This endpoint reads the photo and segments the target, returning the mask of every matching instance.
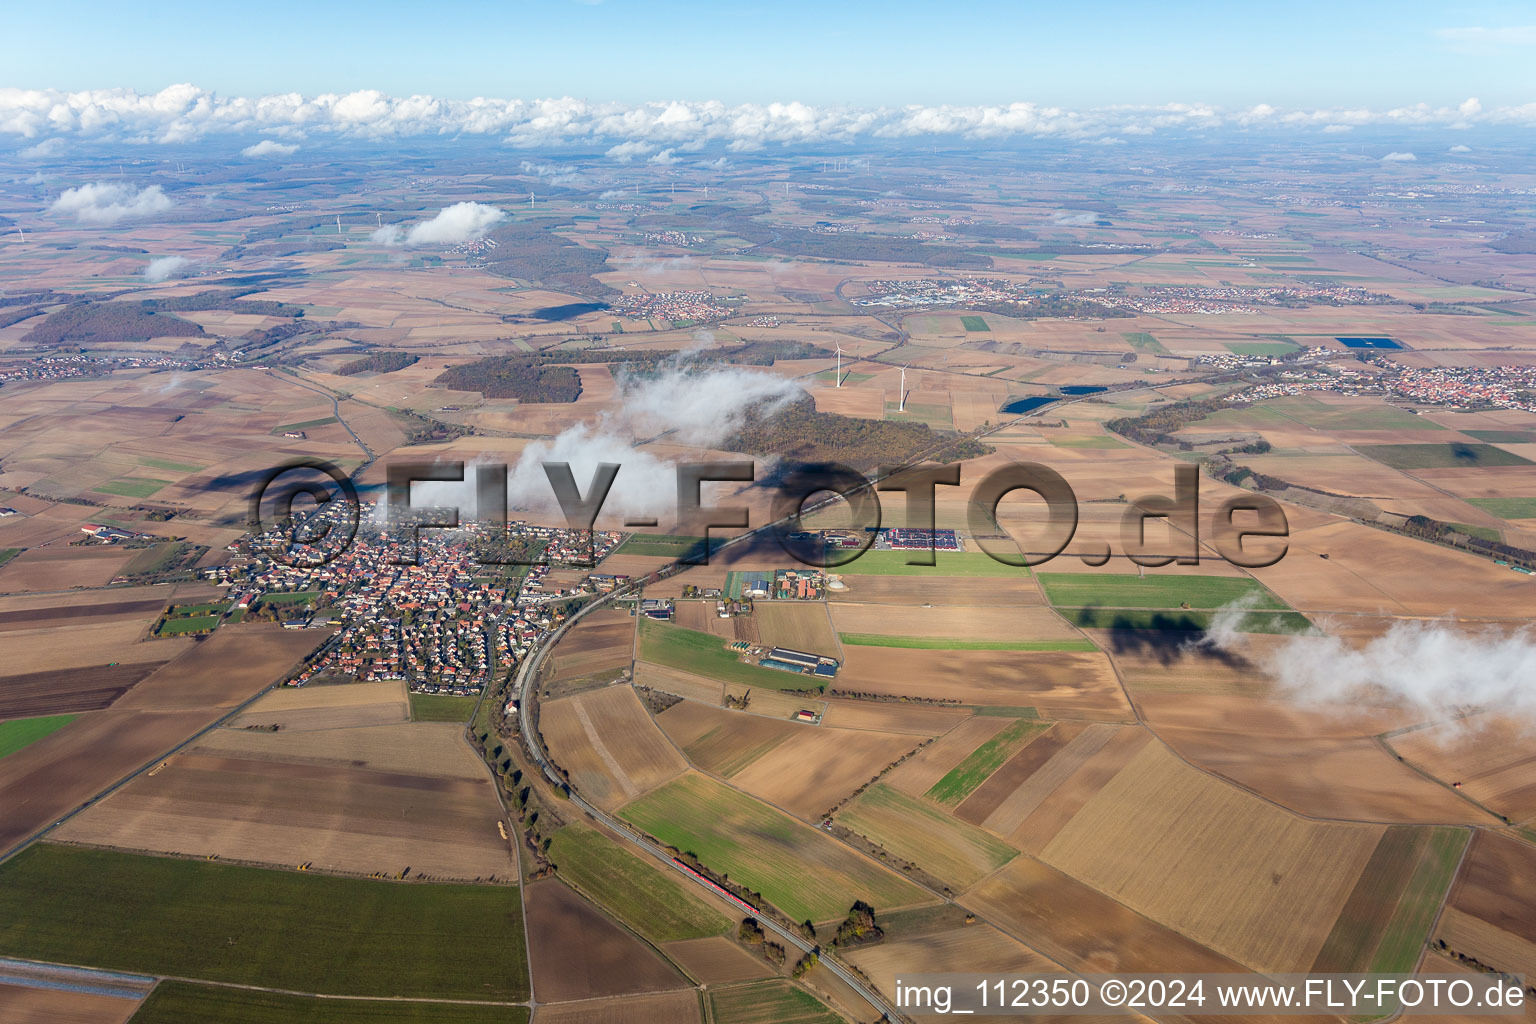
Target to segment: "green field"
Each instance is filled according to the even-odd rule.
[[[1502,519],[1510,520],[1529,519],[1536,519],[1536,497],[1500,497],[1498,498],[1469,498],[1465,500],[1470,504]],[[0,558],[0,563],[5,559]]]
[[[837,820],[958,890],[967,888],[1013,859],[1019,851],[984,831],[885,785],[875,784],[837,815]]]
[[[1492,429],[1488,430],[1463,430],[1462,433],[1475,438],[1479,441],[1497,444],[1511,444],[1536,443],[1536,431],[1507,429]]]
[[[1470,836],[1468,830],[1446,827],[1432,829],[1406,888],[1402,893],[1370,963],[1364,970],[1373,973],[1406,973],[1412,970],[1425,944]]]
[[[723,934],[732,922],[684,889],[681,876],[649,859],[641,859],[585,823],[567,824],[554,835],[549,854],[560,875],[651,942],[657,943]]]
[[[228,602],[208,603],[185,605],[171,605],[164,614],[168,618],[213,615],[223,614],[230,606]]]
[[[639,658],[643,660],[700,674],[719,681],[733,682],[775,690],[821,688],[822,682],[816,677],[768,668],[740,661],[736,652],[729,650],[722,639],[711,634],[664,624],[647,618],[641,620],[639,626]]]
[[[274,435],[280,435],[286,432],[302,430],[331,424],[337,422],[336,416],[332,416],[312,420],[277,426],[270,432]]]
[[[612,554],[619,555],[629,555],[678,559],[700,557],[704,552],[705,539],[701,537],[642,534],[634,534],[625,540]],[[714,551],[724,542],[724,538],[711,538],[710,551]]]
[[[964,330],[968,332],[990,332],[990,328],[983,316],[967,315],[959,318]]]
[[[148,498],[164,487],[170,485],[170,481],[146,478],[125,477],[102,484],[96,485],[93,489],[100,492],[121,496],[137,498]]]
[[[138,461],[142,466],[176,472],[189,473],[200,471],[207,467],[202,465],[182,463],[161,459],[142,457]]]
[[[158,573],[166,571],[178,560],[189,554],[189,550],[193,547],[185,542],[168,542],[157,544],[139,551],[130,561],[123,571],[125,575],[138,575]]]
[[[878,909],[924,902],[924,891],[817,830],[730,787],[700,774],[687,774],[625,806],[619,814],[673,848],[696,856],[704,865],[757,892],[793,920],[824,921],[843,918],[854,900],[862,899]]]
[[[1069,622],[1081,628],[1168,631],[1204,631],[1209,627],[1213,613],[1206,611],[1148,609],[1112,609],[1100,607],[1058,608],[1058,610]],[[1285,634],[1306,632],[1313,625],[1304,615],[1294,611],[1253,611],[1244,613],[1234,625],[1239,632]]]
[[[786,980],[778,979],[720,988],[710,988],[708,996],[714,1024],[845,1024],[843,1019],[808,993]]]
[[[409,700],[412,721],[421,722],[436,722],[463,723],[467,722],[475,707],[477,697],[463,697],[454,695],[410,693]]]
[[[1070,607],[1135,608],[1167,608],[1218,609],[1240,598],[1255,596],[1253,608],[1263,610],[1285,610],[1287,605],[1256,581],[1245,578],[1178,575],[1160,575],[1153,572],[1146,575],[1083,573],[1040,573],[1040,580],[1051,605]]]
[[[929,789],[925,796],[940,803],[954,805],[959,803],[1032,739],[1049,727],[1049,723],[1020,719],[980,745]]]
[[[295,592],[275,592],[262,594],[257,605],[282,605],[302,603],[307,604],[312,603],[319,595],[320,591],[299,591]]]
[[[213,630],[218,624],[220,620],[220,615],[198,615],[166,619],[156,631],[156,635],[169,636]]]
[[[323,999],[200,985],[184,982],[166,981],[159,983],[132,1018],[130,1024],[292,1024],[299,1021],[309,1024],[525,1024],[529,1017],[525,1007],[365,1000]]]
[[[1098,649],[1088,640],[1021,641],[997,641],[901,636],[859,633],[839,633],[840,640],[846,645],[919,649],[960,650],[1072,651],[1093,651]]]
[[[11,559],[20,553],[24,549],[18,548],[0,548],[0,566],[2,566]]]
[[[1269,356],[1283,356],[1299,350],[1301,346],[1288,342],[1233,342],[1224,344],[1233,354],[1264,357]]]
[[[873,374],[845,371],[843,375],[843,384],[855,384],[872,379]],[[822,371],[814,375],[815,380],[831,383],[835,382],[836,373],[835,369]]]
[[[1027,577],[1031,571],[1026,567],[1010,566],[996,560],[984,552],[935,552],[936,565],[909,565],[906,560],[915,553],[908,551],[871,549],[839,568],[837,572],[850,575],[980,577]]]
[[[1110,449],[1125,448],[1129,446],[1108,435],[1063,436],[1047,433],[1046,438],[1051,444],[1057,447],[1072,449]]]
[[[1377,444],[1356,446],[1358,452],[1392,468],[1399,469],[1474,468],[1536,465],[1530,460],[1487,444],[1452,443],[1448,444]]]
[[[0,865],[0,954],[109,969],[339,995],[521,1001],[529,995],[519,891],[513,887],[404,884],[41,844]]]
[[[0,758],[10,755],[49,735],[73,721],[78,716],[71,714],[58,715],[0,721]]]
[[[1169,355],[1168,351],[1152,334],[1144,332],[1130,332],[1122,334],[1122,338],[1139,352],[1149,352],[1154,354]]]

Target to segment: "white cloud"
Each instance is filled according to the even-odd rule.
[[[49,212],[71,215],[81,224],[111,225],[123,220],[149,217],[170,210],[174,204],[158,184],[137,190],[127,184],[99,182],[68,189],[49,206]]]
[[[370,235],[374,242],[389,245],[453,245],[483,237],[492,228],[508,216],[504,211],[494,206],[472,202],[461,202],[443,209],[430,220],[419,223],[407,229],[402,225],[387,225],[376,230]]]
[[[1394,151],[1387,154],[1381,158],[1383,162],[1413,162],[1417,160],[1416,154],[1409,152],[1402,152]]]
[[[60,156],[67,150],[67,145],[63,139],[55,137],[43,141],[20,151],[18,155],[24,159],[45,159]]]
[[[35,140],[56,137],[151,143],[186,142],[211,136],[332,137],[371,139],[466,135],[497,137],[517,147],[547,147],[577,143],[608,150],[612,160],[631,161],[674,148],[679,154],[714,145],[730,152],[752,152],[773,146],[859,143],[944,136],[981,140],[1050,137],[1085,140],[1207,131],[1225,128],[1322,129],[1332,126],[1456,126],[1478,122],[1536,127],[1536,104],[1485,109],[1474,100],[1457,106],[1406,105],[1389,109],[1338,108],[1296,109],[1262,103],[1241,109],[1194,103],[1071,109],[1024,102],[970,106],[949,105],[870,108],[790,102],[727,105],[718,101],[597,103],[571,98],[450,100],[421,95],[394,97],[372,90],[304,96],[294,92],[253,97],[224,96],[184,83],[151,94],[122,89],[75,91],[0,88],[0,134]],[[1439,35],[1452,45],[1524,45],[1536,35],[1536,28],[1446,29]]]
[[[1451,146],[1448,150],[1448,152],[1456,154],[1463,154],[1472,152],[1472,147],[1465,145],[1460,144]]]
[[[1353,131],[1353,127],[1346,124],[1335,124],[1327,124],[1322,130],[1325,133],[1333,134],[1336,133],[1347,133]]]
[[[241,155],[248,158],[287,156],[291,155],[299,149],[298,145],[281,143],[270,139],[266,139],[241,149]]]
[[[157,283],[183,276],[194,265],[191,259],[181,256],[167,256],[151,259],[145,268],[143,275],[148,282]]]
[[[652,165],[665,166],[680,163],[682,159],[675,156],[675,148],[669,148],[657,153],[649,158],[647,162]]]

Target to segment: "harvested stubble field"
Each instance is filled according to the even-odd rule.
[[[967,797],[955,810],[957,818],[984,827],[1002,835],[1011,835],[1054,789],[1100,751],[1123,728],[1104,724],[1062,722],[1054,725],[1013,756]]]
[[[622,816],[674,848],[695,854],[705,865],[754,890],[794,920],[841,920],[853,900],[862,899],[881,909],[931,902],[932,897],[900,876],[845,847],[832,838],[708,777],[691,772],[627,807]]]
[[[968,710],[915,706],[898,702],[879,702],[837,699],[824,701],[823,727],[847,729],[863,729],[925,737],[936,737],[953,728],[968,716]]]
[[[957,891],[965,889],[1012,859],[1018,852],[993,836],[956,819],[919,800],[907,796],[892,788],[878,784],[869,788],[836,816],[837,821],[872,840],[900,858],[911,862]]]
[[[0,569],[0,593],[44,592],[66,590],[77,587],[102,587],[120,574],[138,552],[113,546],[89,547],[32,548],[9,560]]]
[[[927,576],[843,575],[844,588],[829,590],[829,600],[834,606],[843,602],[884,605],[911,606],[915,603],[972,607],[985,605],[1018,606],[1042,605],[1044,601],[1034,580],[1029,578],[976,577],[969,578],[932,575],[937,567],[932,567]]]
[[[731,779],[738,788],[806,820],[813,820],[917,745],[912,736],[859,730],[843,730],[788,722],[685,702],[663,713],[659,720],[696,766]]]
[[[955,805],[964,800],[1015,754],[1051,728],[1049,723],[1023,719],[1008,723],[1004,728],[982,742],[945,774],[924,794],[926,798],[942,804]]]
[[[603,609],[588,615],[575,625],[554,651],[549,676],[551,683],[569,682],[608,673],[615,673],[629,666],[633,657],[635,621],[627,612]]]
[[[321,686],[313,685],[300,688],[284,687],[263,696],[228,723],[229,728],[268,727],[275,725],[285,731],[301,731],[392,724],[410,720],[404,681],[384,681]]]
[[[531,951],[534,993],[541,1003],[674,990],[690,987],[688,982],[666,961],[628,931],[615,924],[558,879],[547,879],[529,884],[524,891]]]
[[[1373,737],[1396,727],[1405,716],[1394,709],[1335,705],[1299,707],[1282,698],[1266,700],[1256,697],[1158,692],[1138,694],[1143,716],[1165,742],[1187,760],[1296,811],[1313,817],[1418,824],[1490,824],[1495,819],[1446,785],[1438,784],[1399,761]],[[1489,760],[1498,759],[1496,745]]]
[[[1081,642],[1081,636],[1058,615],[1044,607],[1002,607],[987,603],[972,606],[939,604],[899,606],[855,603],[851,600],[838,602],[830,607],[835,628],[843,633],[845,643],[849,634],[892,638],[910,641],[936,637],[942,643],[968,643],[992,641],[1017,642]],[[909,589],[909,598],[913,601],[928,599],[925,592],[914,586]]]
[[[845,648],[846,660],[835,681],[835,692],[953,700],[972,705],[1039,708],[1043,716],[1094,717],[1115,721],[1129,721],[1132,713],[1106,656],[1098,652],[958,651],[852,646]]]
[[[1443,782],[1462,783],[1463,791],[1483,805],[1518,822],[1536,817],[1536,753],[1532,749],[1527,725],[1520,721],[1483,713],[1453,727],[1429,728],[1391,736],[1387,741],[1393,750],[1416,766]]]
[[[619,685],[541,704],[539,726],[553,760],[569,773],[572,784],[596,805],[609,810],[635,798],[683,772],[688,765],[660,731],[631,686]]]
[[[1496,969],[1525,975],[1528,979],[1536,975],[1536,873],[1536,845],[1486,831],[1478,831],[1473,838],[1434,935],[1445,940],[1453,951],[1467,954]]]
[[[167,981],[160,982],[133,1019],[134,1024],[282,1024],[303,1021],[307,1024],[499,1024],[526,1024],[529,1011],[523,1006],[485,1005],[369,1000],[337,1000],[209,986],[185,982]]]
[[[138,1000],[111,996],[0,983],[0,1019],[21,1024],[127,1024],[141,1005]],[[152,1019],[152,1024],[162,1024]]]
[[[1008,718],[984,716],[959,719],[953,726],[886,776],[883,782],[911,796],[922,796],[973,751],[1013,723]]]
[[[1027,811],[1022,821],[1006,837],[1007,841],[1035,857],[1076,814],[1152,740],[1150,733],[1141,727],[1123,727],[1101,747],[1090,754],[1080,766],[1071,767],[1079,759],[1079,752],[1070,744],[1054,755],[1036,774],[1031,776],[990,815],[990,819],[1000,825],[1006,816]],[[1058,781],[1058,758],[1067,763],[1060,767],[1071,769]]]
[[[54,834],[59,840],[126,849],[259,862],[285,867],[310,862],[316,870],[360,874],[409,872],[435,879],[511,881],[517,873],[512,855],[494,826],[502,814],[489,779],[447,779],[342,767],[232,758],[189,752],[174,756],[153,775],[144,774],[64,824]]]
[[[1395,826],[1385,830],[1310,970],[1314,972],[1407,973],[1416,966],[1470,837],[1468,830],[1449,828],[1430,829]]]
[[[0,952],[23,958],[329,994],[519,1001],[528,997],[518,889],[505,887],[400,884],[39,844],[0,866]],[[465,957],[461,950],[474,943],[493,943],[501,952],[497,958]]]
[[[1380,826],[1309,822],[1187,766],[1159,745],[1149,745],[1099,791],[1041,851],[1040,858],[1138,911],[1261,971],[1304,970],[1312,963],[1381,836]]]
[[[781,979],[713,989],[708,994],[712,1019],[718,1024],[843,1024],[843,1019],[813,997],[787,980]]]
[[[409,723],[317,732],[281,733],[235,729],[218,729],[201,738],[193,748],[200,752],[239,758],[346,767],[446,778],[476,779],[485,777],[485,766],[465,741],[463,726],[443,723]]]
[[[722,935],[707,938],[670,942],[663,947],[666,954],[690,975],[705,985],[717,985],[769,977],[775,974],[775,970],[765,959],[750,952],[737,942]]]
[[[6,662],[0,669],[0,678],[108,666],[165,662],[185,653],[195,642],[188,638],[171,638],[140,643],[146,632],[147,624],[132,620],[42,629],[18,629],[5,634]]]
[[[539,1024],[697,1024],[701,1021],[700,996],[691,990],[634,995],[617,998],[544,1005],[539,1006]]]
[[[759,601],[754,603],[752,616],[759,643],[765,646],[778,646],[833,657],[839,656],[838,638],[832,627],[825,603],[818,601]]]
[[[642,661],[635,664],[635,682],[637,686],[644,686],[685,698],[717,706],[723,703],[725,684],[708,677],[672,667]]]
[[[549,854],[563,879],[616,915],[619,920],[655,944],[717,936],[730,928],[731,921],[700,899],[677,872],[670,871],[649,859],[639,857],[597,829],[579,822],[563,826],[552,838]]]

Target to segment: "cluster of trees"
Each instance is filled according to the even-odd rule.
[[[1143,444],[1151,445],[1179,443],[1172,435],[1184,427],[1228,407],[1229,403],[1223,398],[1207,398],[1179,402],[1153,409],[1138,417],[1122,417],[1110,420],[1105,424],[1109,430]]]
[[[192,295],[142,300],[138,304],[146,310],[157,312],[177,312],[221,310],[253,315],[293,318],[303,317],[305,313],[303,306],[271,300],[247,299],[243,297],[258,289],[220,289],[200,292]]]
[[[570,365],[552,365],[540,359],[540,354],[531,353],[525,355],[495,356],[452,367],[437,377],[435,383],[457,390],[481,392],[486,398],[497,399],[511,398],[526,402],[551,403],[567,403],[576,401],[582,391],[579,373]]]
[[[1509,232],[1487,243],[1488,247],[1499,253],[1508,254],[1536,254],[1536,230],[1526,229]]]
[[[842,947],[865,944],[880,941],[884,934],[877,922],[874,907],[860,899],[853,904],[846,919],[840,924],[831,945]]]
[[[784,946],[768,940],[765,932],[757,920],[753,918],[746,918],[741,922],[737,937],[739,942],[750,947],[758,948],[765,959],[776,967],[782,967],[787,958]]]
[[[595,279],[594,275],[606,269],[607,252],[581,246],[555,233],[554,228],[571,223],[561,218],[533,218],[506,223],[491,233],[489,238],[497,244],[478,258],[485,270],[499,276],[530,281],[553,290],[600,297],[618,294],[617,290]]]
[[[753,414],[736,434],[725,442],[724,448],[759,456],[776,455],[803,462],[839,462],[864,472],[882,464],[897,464],[939,445],[944,437],[924,423],[870,420],[817,411],[808,397],[772,415]],[[993,449],[977,441],[961,438],[943,452],[946,459],[967,459],[988,453]]]
[[[336,375],[349,376],[367,372],[386,373],[400,370],[417,362],[419,357],[403,351],[377,351],[355,361],[346,364],[336,370]]]
[[[86,300],[72,303],[50,314],[23,338],[25,344],[41,347],[54,347],[70,344],[88,345],[103,342],[140,342],[159,337],[207,337],[202,327],[190,321],[150,310],[137,303],[117,302],[99,302]]]
[[[1017,304],[1006,302],[980,303],[971,307],[983,312],[991,312],[1017,319],[1080,318],[1128,318],[1136,315],[1132,311],[1091,300],[1077,298],[1065,293],[1042,292],[1031,295],[1027,304]]]

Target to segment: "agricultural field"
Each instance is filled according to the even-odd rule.
[[[635,619],[624,611],[601,610],[586,616],[571,629],[553,653],[548,674],[549,683],[555,685],[591,679],[610,679],[629,667],[633,657]]]
[[[1240,599],[1251,601],[1254,610],[1285,610],[1287,605],[1254,581],[1242,578],[1147,574],[1143,576],[1079,573],[1062,574],[1045,572],[1040,574],[1041,583],[1052,605],[1070,607],[1193,609],[1218,609]]]
[[[934,553],[935,565],[912,565],[907,562],[915,553],[901,550],[877,550],[871,549],[835,570],[846,576],[916,576],[970,578],[1028,578],[1030,569],[1005,564],[980,551],[951,552],[939,551]]]
[[[215,1020],[223,1024],[290,1024],[295,1020],[324,1024],[522,1024],[528,1020],[528,1010],[520,1006],[325,999],[193,984],[188,982],[166,981],[159,983],[133,1018],[133,1024],[206,1024]]]
[[[985,832],[960,822],[929,805],[884,785],[875,785],[868,789],[835,816],[834,820],[870,839],[899,857],[916,864],[926,872],[945,882],[956,891],[963,890],[1011,860],[1018,852]]]
[[[1049,724],[1028,720],[1021,720],[1009,724],[977,747],[935,783],[924,795],[929,799],[942,804],[953,805],[964,799],[1021,749],[1049,728]]]
[[[1536,859],[1536,845],[1486,831],[1475,833],[1434,934],[1435,938],[1445,941],[1452,952],[1466,954],[1496,970],[1522,974],[1529,978],[1536,975],[1536,886],[1532,882]]]
[[[462,780],[346,767],[284,762],[268,758],[231,758],[193,751],[180,753],[74,817],[53,833],[58,840],[130,850],[219,858],[289,867],[307,863],[315,871],[474,881],[512,881],[516,874],[514,859],[494,826],[502,815],[489,778]]]
[[[35,987],[0,982],[0,1019],[34,1024],[127,1024],[140,1006],[138,998],[70,991],[52,988]]]
[[[689,773],[624,808],[621,816],[675,849],[696,855],[704,865],[755,891],[794,920],[841,921],[853,900],[862,899],[880,909],[930,902],[932,896],[880,865],[851,851],[823,833],[705,776]]]
[[[1131,720],[1130,709],[1107,656],[1098,651],[978,650],[918,649],[849,645],[844,648],[846,659],[830,694],[867,694],[957,702],[962,705],[995,708],[1037,708],[1040,717],[1088,717],[1111,721]]]
[[[475,707],[477,698],[443,694],[413,693],[409,694],[410,719],[415,722],[467,722]]]
[[[560,829],[554,836],[549,851],[561,878],[611,912],[626,925],[655,944],[704,938],[723,934],[732,924],[727,918],[707,904],[677,874],[635,854],[594,827],[575,822]]]
[[[1485,443],[1454,443],[1450,444],[1382,444],[1360,445],[1358,451],[1391,468],[1403,470],[1464,468],[1489,468],[1533,465],[1532,461],[1503,449]]]
[[[528,994],[518,889],[506,887],[401,884],[38,844],[0,866],[0,954],[25,958],[328,994],[519,1001]],[[460,956],[461,946],[492,941],[503,952],[494,960]],[[88,915],[93,927],[80,929],[77,922]],[[243,951],[237,958],[227,954],[231,944]]]
[[[682,989],[690,984],[659,955],[627,931],[612,922],[558,879],[545,879],[529,884],[524,891],[530,940],[534,994],[540,1002],[557,1002]]]
[[[1377,826],[1309,822],[1188,767],[1156,744],[1145,747],[1087,803],[1040,852],[1040,859],[1103,892],[1148,917],[1164,923],[1226,955],[1262,971],[1303,970],[1313,962],[1343,904],[1378,843],[1382,829]],[[1197,829],[1195,822],[1218,823]]]
[[[751,616],[760,643],[765,646],[783,647],[825,656],[838,657],[838,635],[833,630],[824,602],[776,601],[757,601]]]
[[[642,660],[727,682],[768,689],[798,689],[818,686],[817,681],[808,676],[760,667],[742,660],[735,652],[728,649],[724,640],[710,634],[662,624],[648,619],[640,623],[638,652]]]
[[[622,997],[553,1004],[541,1004],[538,1011],[541,1024],[698,1024],[701,1020],[700,995],[691,990],[686,991],[631,995]]]
[[[383,725],[407,721],[409,714],[404,683],[399,681],[378,682],[279,688],[261,697],[228,723],[229,727],[297,731]]]
[[[29,718],[25,718],[0,721],[0,759],[18,751],[66,726],[78,716],[70,714]]]
[[[683,772],[688,766],[657,727],[630,686],[618,685],[543,703],[539,725],[553,758],[569,775],[574,786],[597,805],[609,810],[652,790]]]
[[[708,994],[712,1019],[719,1024],[841,1024],[842,1018],[805,991],[787,980],[773,980],[744,985],[712,989]]]

